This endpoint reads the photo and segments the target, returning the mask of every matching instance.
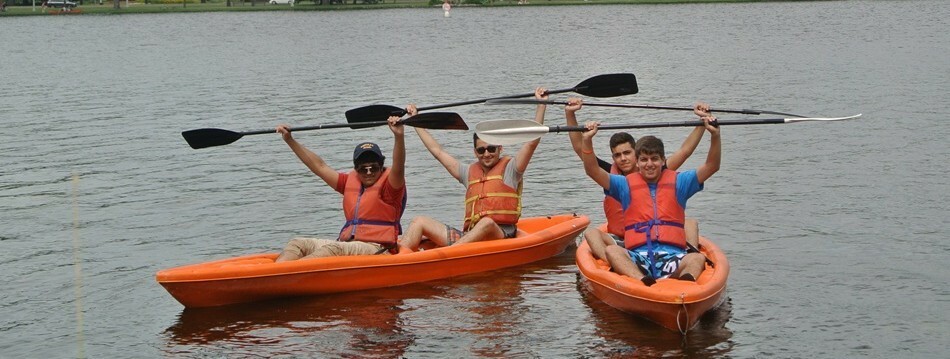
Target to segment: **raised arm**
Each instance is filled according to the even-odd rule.
[[[705,126],[697,126],[688,136],[679,149],[667,158],[667,167],[674,171],[681,167],[684,162],[690,157],[695,150],[701,140],[704,133],[706,131]],[[699,101],[694,107],[694,113],[701,118],[705,116],[712,116],[709,112],[709,105]]]
[[[705,126],[696,126],[684,141],[679,149],[668,157],[666,163],[668,168],[674,171],[681,167],[684,162],[690,157],[697,147],[703,136],[706,131]]]
[[[716,122],[716,118],[712,116],[705,116],[701,118],[704,122],[706,130],[710,132],[711,136],[710,147],[707,157],[706,162],[697,169],[697,178],[699,183],[703,183],[710,177],[719,170],[721,162],[721,150],[720,129]]]
[[[400,118],[396,116],[390,116],[388,119],[390,129],[393,133],[394,137],[394,142],[392,158],[392,165],[390,170],[390,174],[388,178],[389,183],[392,188],[402,188],[405,184],[405,162],[406,158],[405,149],[404,130],[405,128],[403,124],[399,123]],[[409,104],[406,108],[407,116],[413,116],[418,113],[414,104]]]
[[[423,143],[436,160],[438,160],[443,166],[454,178],[458,180],[460,175],[459,170],[459,162],[452,156],[443,150],[442,146],[431,136],[427,130],[419,127],[415,127],[415,130]]]
[[[589,130],[583,133],[580,139],[576,139],[575,137],[571,137],[572,145],[581,149],[577,156],[582,160],[586,174],[603,188],[610,189],[610,174],[599,165],[593,149],[592,137],[596,135],[599,122],[589,122],[585,125]],[[577,146],[573,143],[580,140],[581,144]]]
[[[569,98],[567,106],[565,106],[565,117],[567,126],[578,126],[578,122],[576,116],[576,112],[582,108],[584,102],[579,98]],[[574,152],[579,156],[581,155],[582,133],[571,131],[568,132]]]
[[[305,165],[315,174],[319,177],[332,188],[336,189],[338,182],[339,174],[332,168],[328,166],[322,158],[295,140],[289,130],[289,125],[281,124],[276,127],[276,132],[280,134],[285,142]]]
[[[565,107],[565,117],[567,126],[578,126],[576,115],[576,111],[580,110],[584,104],[581,98],[570,98],[567,105]],[[570,131],[568,132],[574,152],[579,156],[581,156],[582,135],[580,132]],[[601,168],[609,173],[613,164],[605,161],[597,157],[596,159]]]
[[[540,136],[539,138],[524,144],[516,154],[515,161],[517,166],[516,170],[520,173],[524,173],[534,153],[540,142]],[[546,108],[546,105],[542,104],[537,105],[535,121],[536,122],[543,125]],[[537,87],[535,90],[535,98],[544,100],[548,99],[548,95],[546,91],[543,87]]]

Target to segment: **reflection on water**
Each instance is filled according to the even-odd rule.
[[[184,309],[174,324],[165,330],[165,351],[174,355],[205,353],[212,347],[217,351],[233,353],[266,351],[270,355],[284,355],[304,353],[360,358],[384,358],[405,356],[411,346],[413,356],[439,355],[460,350],[476,357],[501,358],[523,355],[533,350],[524,337],[532,334],[517,331],[531,306],[525,303],[524,293],[538,279],[538,272],[553,263],[549,260],[518,269],[504,270],[399,287],[306,298],[285,299],[213,308]]]
[[[411,286],[410,288],[388,289],[306,298],[283,299],[264,302],[212,308],[184,309],[175,323],[166,330],[166,353],[183,354],[205,352],[208,345],[231,353],[244,351],[258,353],[265,351],[273,355],[286,355],[306,353],[372,358],[399,357],[415,339],[402,331],[399,321],[400,314],[405,311],[403,298],[428,298],[441,295],[437,287]]]

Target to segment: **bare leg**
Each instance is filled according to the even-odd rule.
[[[474,242],[491,239],[499,239],[504,237],[504,233],[500,227],[491,219],[486,217],[479,220],[472,229],[465,233],[456,243],[457,244]]]
[[[446,225],[432,218],[423,216],[419,216],[414,218],[399,241],[399,245],[407,248],[413,251],[417,251],[424,237],[428,239],[440,247],[449,245],[447,234],[447,229]]]
[[[686,241],[695,248],[699,248],[698,238],[699,234],[698,221],[692,218],[686,218],[684,224],[684,228],[686,237]]]
[[[636,279],[640,279],[644,277],[644,275],[631,259],[626,249],[616,245],[606,247],[606,254],[607,260],[614,272],[623,275]]]
[[[613,238],[608,234],[596,228],[589,228],[584,232],[584,236],[593,255],[597,259],[602,259],[606,260],[605,248],[611,245],[615,245]]]
[[[700,274],[703,272],[705,265],[705,257],[699,253],[689,253],[680,260],[679,266],[675,272],[670,275],[674,278],[679,278],[686,274],[690,274],[694,280],[699,278]]]

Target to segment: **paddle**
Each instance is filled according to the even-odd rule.
[[[193,149],[198,149],[229,144],[234,142],[246,135],[268,134],[277,133],[274,129],[240,132],[214,128],[205,128],[185,131],[181,134]],[[432,129],[455,130],[468,130],[468,127],[459,114],[450,112],[434,112],[430,113],[420,114],[401,120],[403,125]],[[357,125],[348,124],[334,124],[289,128],[291,132],[348,127],[354,129],[387,125],[388,121],[363,122]]]
[[[616,74],[603,74],[589,78],[570,88],[546,91],[550,94],[572,92],[591,97],[613,97],[634,94],[638,92],[635,75],[631,73],[618,73]],[[390,105],[376,104],[348,110],[345,114],[348,122],[353,123],[368,122],[384,120],[391,115],[401,116],[407,112],[402,108]],[[428,110],[482,103],[494,99],[519,98],[534,96],[534,93],[522,94],[474,100],[417,108],[420,112]]]
[[[490,120],[481,122],[476,125],[476,132],[480,138],[488,143],[498,145],[509,145],[531,141],[551,132],[585,132],[587,127],[577,126],[545,126],[531,120]],[[731,125],[779,124],[812,121],[821,121],[825,122],[846,120],[858,118],[861,114],[852,116],[832,118],[781,118],[759,119],[717,120],[719,126]],[[696,120],[692,121],[651,123],[617,125],[600,125],[598,130],[673,127],[693,127],[703,125],[703,121]]]
[[[486,101],[486,104],[491,105],[528,104],[543,104],[568,105],[567,101],[559,101],[532,99],[491,99]],[[684,107],[658,106],[652,105],[608,104],[610,103],[592,103],[584,102],[584,106],[614,107],[621,108],[636,108],[649,109],[672,110],[681,110],[690,111],[694,108]],[[767,114],[805,118],[805,116],[787,113],[750,109],[710,109],[711,112],[732,113],[755,115]]]

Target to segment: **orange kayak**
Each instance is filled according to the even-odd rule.
[[[622,311],[640,316],[657,323],[666,328],[684,333],[695,325],[704,313],[716,307],[725,300],[726,283],[729,272],[729,263],[720,248],[704,237],[699,238],[699,249],[714,265],[707,263],[705,269],[696,282],[684,281],[673,279],[661,279],[649,288],[639,280],[611,272],[605,261],[594,258],[586,241],[579,246],[576,252],[576,263],[584,279],[584,286],[596,297],[609,305]]]
[[[407,250],[395,255],[349,256],[304,259],[278,263],[273,262],[279,253],[250,255],[178,267],[159,271],[155,279],[177,300],[187,308],[217,306],[293,296],[307,296],[394,286],[445,278],[515,266],[548,258],[562,253],[589,224],[588,216],[556,215],[548,217],[523,218],[518,222],[519,236],[511,239],[486,241],[413,252]]]

